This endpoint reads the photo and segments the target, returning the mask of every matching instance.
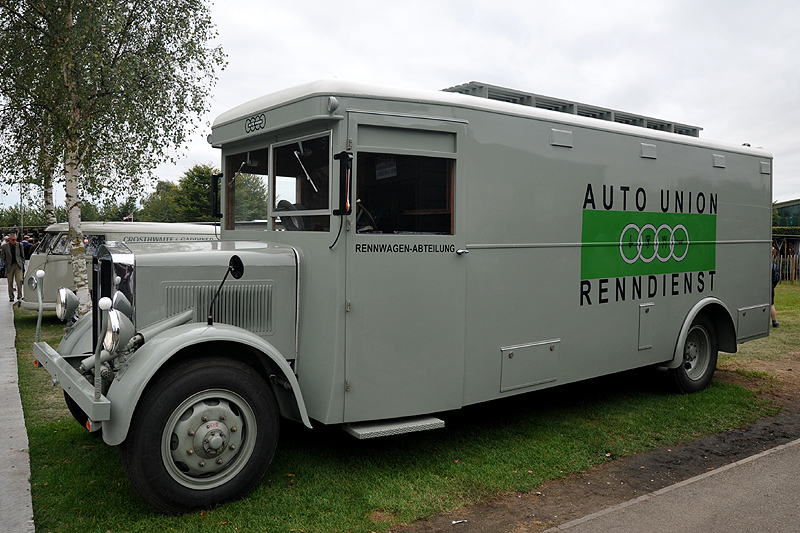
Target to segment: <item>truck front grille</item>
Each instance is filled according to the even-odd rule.
[[[272,281],[240,282],[228,279],[214,305],[213,316],[215,323],[224,323],[240,327],[260,335],[269,335],[273,333],[272,307],[273,297],[273,286]],[[213,285],[202,282],[165,282],[163,286],[166,297],[167,317],[194,308],[194,320],[198,322],[206,322],[210,302],[218,288],[218,284]]]

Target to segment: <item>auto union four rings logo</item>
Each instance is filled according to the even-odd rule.
[[[266,128],[266,118],[264,114],[255,115],[246,119],[244,128],[246,133],[250,133]]]
[[[641,227],[632,223],[624,227],[620,236],[619,249],[623,260],[628,264],[635,264],[638,260],[648,264],[657,258],[662,262],[666,262],[672,259],[679,262],[685,258],[688,252],[690,243],[688,231],[683,224],[678,224],[673,227],[663,223],[657,228],[652,224],[645,224]]]

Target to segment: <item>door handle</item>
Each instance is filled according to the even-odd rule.
[[[469,250],[463,249],[457,249],[456,252],[457,255],[461,255],[468,254],[469,252]]]

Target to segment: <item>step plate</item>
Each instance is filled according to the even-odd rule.
[[[347,424],[342,427],[346,432],[359,439],[363,439],[388,436],[420,431],[443,428],[445,425],[444,421],[434,417],[428,416],[417,417]]]

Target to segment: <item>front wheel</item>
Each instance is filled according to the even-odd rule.
[[[167,370],[146,389],[133,417],[127,438],[121,447],[123,466],[134,488],[152,506],[166,513],[175,514],[243,497],[256,487],[272,460],[277,443],[279,424],[277,405],[271,389],[252,367],[240,362],[219,358],[212,359],[203,358],[187,361]]]
[[[681,366],[672,370],[675,383],[679,391],[683,393],[693,393],[702,390],[708,386],[714,374],[717,362],[718,351],[716,329],[713,322],[706,315],[699,315],[694,320],[687,334],[683,349],[683,360]]]

